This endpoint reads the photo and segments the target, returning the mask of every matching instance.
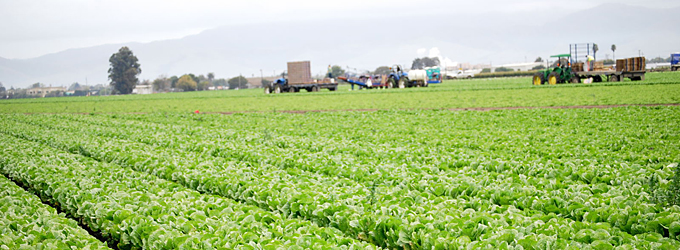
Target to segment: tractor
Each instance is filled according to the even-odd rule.
[[[573,74],[570,61],[570,54],[560,54],[551,56],[551,58],[558,58],[556,67],[549,68],[545,70],[537,72],[533,77],[533,85],[540,85],[546,84],[554,85],[560,83],[564,83],[568,82],[575,83],[580,83],[580,78],[574,74]]]
[[[394,65],[390,68],[391,72],[388,79],[389,85],[395,88],[416,87],[428,87],[427,71],[423,70],[412,70],[408,73],[403,71],[402,65]]]

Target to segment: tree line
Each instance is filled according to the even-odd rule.
[[[159,92],[180,91],[198,91],[207,90],[211,87],[223,86],[232,89],[242,88],[247,86],[248,82],[246,78],[242,76],[233,77],[227,80],[223,78],[216,79],[215,74],[211,72],[206,75],[196,75],[191,73],[178,76],[160,76],[153,80],[145,80],[140,84],[145,85],[152,85],[154,90]],[[135,87],[140,83],[138,76],[142,71],[138,59],[128,47],[125,46],[121,48],[109,58],[110,65],[108,78],[113,89],[114,94],[130,94]]]

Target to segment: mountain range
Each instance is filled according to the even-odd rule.
[[[373,70],[379,66],[395,64],[409,64],[414,58],[436,54],[455,61],[498,65],[508,63],[530,61],[539,56],[544,58],[553,54],[567,53],[571,43],[597,43],[601,47],[597,57],[611,56],[610,45],[617,44],[616,58],[641,55],[667,57],[671,52],[680,51],[680,32],[676,21],[680,8],[656,9],[616,4],[605,4],[594,8],[570,13],[560,11],[536,13],[504,13],[403,16],[396,14],[394,18],[358,17],[352,20],[346,15],[318,22],[286,22],[223,26],[178,39],[141,43],[110,44],[84,48],[76,48],[29,59],[0,59],[0,81],[6,87],[26,87],[36,82],[54,86],[67,86],[74,82],[93,84],[107,84],[108,58],[122,46],[128,46],[138,58],[142,69],[141,79],[154,79],[160,75],[205,74],[212,72],[219,78],[230,78],[241,74],[248,77],[279,74],[284,70],[288,61],[311,60],[313,74],[323,74],[328,64],[362,70]]]

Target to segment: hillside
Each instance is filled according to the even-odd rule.
[[[611,44],[617,44],[617,57],[637,55],[639,50],[650,56],[666,55],[670,51],[678,50],[676,42],[680,35],[670,22],[680,9],[649,9],[616,4],[607,4],[595,8],[574,13],[526,13],[513,15],[500,13],[413,17],[401,19],[372,19],[368,18],[352,20],[340,19],[310,23],[293,22],[224,26],[180,39],[141,43],[113,44],[68,50],[31,59],[0,59],[0,82],[7,86],[24,87],[35,82],[56,85],[68,85],[75,82],[94,84],[107,83],[108,58],[122,46],[129,46],[139,58],[142,68],[141,79],[152,79],[160,75],[203,74],[213,71],[218,78],[235,76],[241,74],[248,76],[259,75],[261,69],[267,76],[285,70],[286,61],[301,60],[312,60],[313,73],[321,73],[329,63],[361,69],[373,69],[378,66],[397,63],[408,64],[416,57],[418,49],[437,47],[444,56],[460,62],[503,64],[522,61],[565,51],[570,43],[594,42],[600,44],[602,53],[612,53],[608,49]]]

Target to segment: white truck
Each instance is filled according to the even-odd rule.
[[[446,78],[449,79],[470,79],[474,76],[476,72],[465,71],[461,70],[456,70],[458,71],[446,71]]]

